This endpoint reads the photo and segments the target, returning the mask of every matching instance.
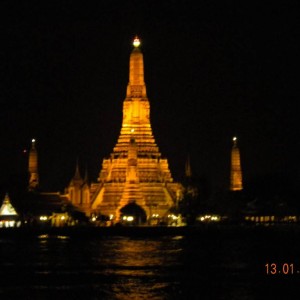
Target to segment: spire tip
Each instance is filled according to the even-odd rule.
[[[133,45],[135,48],[139,47],[141,43],[140,42],[140,38],[139,40],[138,36],[135,36],[133,43]]]

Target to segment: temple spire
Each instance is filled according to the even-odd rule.
[[[80,205],[82,202],[82,196],[81,189],[84,182],[80,174],[78,159],[76,161],[76,166],[75,173],[69,184],[68,189],[69,198],[73,205]]]
[[[155,155],[153,152],[159,153],[153,137],[150,121],[150,104],[146,94],[146,88],[144,80],[144,72],[143,55],[140,49],[140,40],[136,37],[133,44],[134,48],[130,54],[129,65],[129,80],[126,97],[123,103],[123,116],[121,132],[116,146],[114,149],[114,156],[127,155],[129,144],[130,146],[130,139],[134,137],[138,149],[139,155],[148,155],[150,150],[151,155]]]
[[[127,97],[133,98],[137,98],[146,97],[146,88],[144,80],[144,68],[143,55],[141,51],[140,50],[140,43],[141,45],[140,39],[136,36],[133,42],[134,47],[132,51],[130,56],[129,71],[129,82],[127,88]]]
[[[35,190],[38,187],[39,183],[38,164],[38,156],[35,144],[37,140],[33,139],[32,138],[32,143],[31,148],[29,154],[29,162],[28,167],[29,177],[29,181],[28,190],[31,191]]]
[[[162,158],[152,132],[150,120],[150,104],[146,94],[146,88],[144,80],[144,70],[143,55],[140,49],[140,41],[137,36],[133,42],[133,49],[130,55],[129,64],[129,80],[127,88],[127,93],[123,103],[123,117],[121,131],[118,139],[110,158],[104,159],[102,163],[102,168],[99,174],[99,182],[98,186],[92,184],[90,189],[94,192],[91,196],[91,213],[106,215],[118,222],[124,208],[131,203],[135,203],[147,216],[149,221],[155,214],[155,218],[164,218],[168,213],[170,208],[174,207],[182,195],[183,187],[179,184],[174,182],[169,167],[167,159]],[[140,213],[139,218],[144,218]]]
[[[188,154],[187,160],[185,166],[185,174],[186,178],[191,178],[192,176],[192,174],[190,162],[190,157]]]
[[[82,178],[80,174],[79,165],[78,158],[76,161],[76,166],[75,173],[73,177],[73,180],[78,181],[82,181]]]
[[[231,171],[230,186],[230,190],[233,191],[239,191],[243,189],[242,182],[242,175],[240,158],[240,154],[239,149],[237,145],[237,137],[233,137],[233,144],[231,154]]]
[[[83,181],[84,179],[84,183],[88,183],[89,179],[88,173],[88,169],[86,165],[84,177]]]

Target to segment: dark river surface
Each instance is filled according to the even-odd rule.
[[[0,299],[143,299],[300,299],[300,231],[299,227],[237,228],[227,226],[204,230],[191,235],[129,236],[108,235],[76,236],[43,234],[26,236],[0,236]],[[277,274],[266,274],[266,263],[277,263]],[[288,268],[282,269],[283,264],[288,264]]]

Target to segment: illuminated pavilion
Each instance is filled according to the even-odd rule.
[[[9,197],[7,193],[0,208],[0,228],[5,227],[11,227],[20,226],[19,222],[17,222],[18,220],[18,214],[15,209],[12,205]]]
[[[66,191],[73,205],[81,208],[88,215],[106,215],[114,222],[126,220],[127,216],[146,219],[150,221],[162,219],[168,215],[170,208],[175,207],[181,198],[182,190],[181,184],[173,182],[167,159],[162,158],[152,132],[150,120],[150,104],[147,96],[144,78],[144,68],[143,55],[140,49],[140,40],[136,37],[133,43],[134,47],[130,55],[129,72],[129,81],[126,96],[123,105],[123,120],[120,134],[116,144],[109,158],[103,159],[102,166],[97,183],[88,184],[80,175],[77,166],[75,174]]]

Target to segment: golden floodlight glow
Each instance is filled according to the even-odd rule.
[[[126,92],[126,97],[123,103],[123,114],[122,125],[119,137],[110,157],[103,160],[102,168],[99,174],[99,182],[94,191],[90,190],[89,202],[90,206],[85,206],[86,202],[83,203],[79,198],[75,200],[75,195],[85,195],[84,185],[80,185],[76,186],[76,193],[72,193],[73,196],[72,203],[77,206],[85,210],[87,214],[100,212],[104,215],[114,214],[114,222],[135,223],[138,225],[145,222],[151,220],[152,213],[158,214],[163,217],[174,204],[178,202],[181,197],[182,190],[181,184],[173,182],[167,159],[161,158],[161,154],[153,136],[150,120],[150,105],[146,91],[146,85],[144,81],[144,64],[143,55],[140,49],[140,39],[134,34],[130,42],[133,43],[129,61],[129,79]],[[135,204],[145,212],[138,213],[137,216],[123,215],[122,208],[131,203],[134,198]],[[69,196],[75,187],[72,184],[68,186]],[[152,208],[152,202],[155,202],[155,212]],[[150,225],[156,225],[156,220]]]
[[[137,36],[134,38],[133,45],[135,47],[139,47],[140,45],[140,41],[138,37]]]
[[[230,181],[230,190],[233,191],[238,191],[243,189],[242,184],[242,174],[240,158],[240,154],[239,149],[237,145],[237,137],[233,137],[233,143],[231,153],[231,162]]]

